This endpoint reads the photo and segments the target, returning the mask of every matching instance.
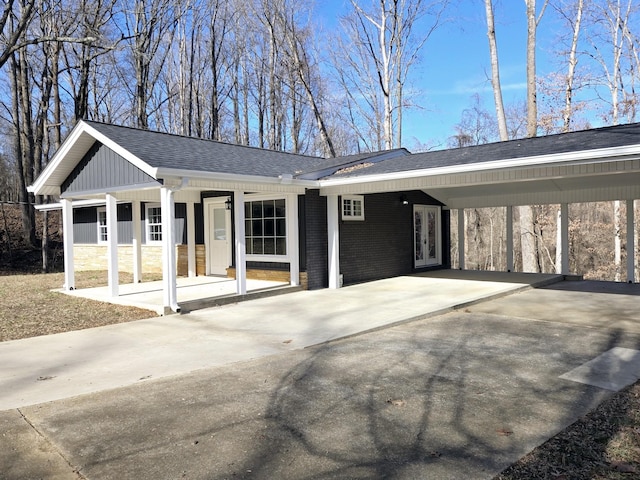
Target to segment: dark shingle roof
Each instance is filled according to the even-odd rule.
[[[454,149],[427,152],[414,154],[394,159],[384,160],[361,169],[356,169],[342,173],[337,173],[325,178],[352,177],[375,174],[382,174],[424,169],[462,165],[545,155],[640,144],[640,123],[635,123],[567,133],[508,141]]]
[[[172,168],[196,171],[272,177],[277,177],[282,174],[295,174],[305,170],[310,170],[326,160],[321,158],[228,144],[214,141],[138,129],[90,121],[84,121],[125,149],[151,166],[157,168]]]

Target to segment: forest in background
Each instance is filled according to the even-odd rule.
[[[21,205],[22,241],[27,247],[39,247],[33,205],[57,200],[32,197],[25,188],[36,178],[78,119],[88,119],[271,149],[328,157],[407,146],[402,127],[407,111],[421,107],[415,87],[416,75],[431,71],[426,64],[418,74],[416,68],[427,50],[439,47],[431,41],[437,29],[464,21],[459,0],[349,0],[347,13],[329,30],[318,21],[317,4],[304,0],[5,0],[0,13],[0,200]],[[504,5],[499,0],[464,1],[466,8],[476,8],[486,21],[488,71],[495,101],[489,110],[475,94],[452,129],[447,147],[456,148],[496,141],[589,128],[594,119],[607,125],[636,122],[640,63],[640,6],[633,0],[523,0],[522,9],[527,41],[522,55],[527,81],[526,96],[511,105],[503,102],[497,32],[502,27],[493,17]],[[625,260],[623,203],[571,206],[571,270],[607,279],[620,278],[620,266]],[[518,224],[516,270],[550,271],[554,260],[557,205],[514,208]],[[465,211],[468,267],[501,269],[504,247],[504,214],[493,208]],[[557,36],[552,54],[557,66],[551,74],[539,75],[536,70],[537,34],[541,22],[552,22]],[[413,151],[434,147],[428,143],[410,146]]]

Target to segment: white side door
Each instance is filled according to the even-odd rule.
[[[413,225],[414,233],[414,266],[417,268],[432,265],[441,265],[441,242],[440,207],[436,206],[414,205]]]
[[[224,203],[208,203],[206,208],[207,214],[205,225],[206,231],[207,274],[218,275],[226,275],[226,270],[230,265],[231,250],[230,237],[230,213],[225,207]]]

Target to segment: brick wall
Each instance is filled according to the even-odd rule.
[[[410,192],[374,194],[364,196],[365,221],[340,221],[340,267],[344,284],[354,283],[407,274],[414,272],[413,257],[413,204],[438,205],[437,201],[420,191]],[[443,238],[443,250],[447,251],[449,247],[447,238]],[[410,203],[405,206],[400,199],[403,194]]]
[[[83,244],[74,246],[74,267],[76,271],[97,270],[107,270],[107,245],[100,245]],[[162,273],[162,246],[156,245],[141,245],[142,273]],[[129,245],[118,245],[118,271],[133,273],[133,247]],[[187,245],[176,245],[177,275],[184,276],[188,275]],[[196,245],[196,275],[205,275],[205,245]]]
[[[308,289],[326,288],[328,285],[328,241],[327,236],[326,197],[321,197],[318,190],[310,190],[306,192],[304,204],[305,222],[304,228],[306,244],[304,261],[308,278]]]

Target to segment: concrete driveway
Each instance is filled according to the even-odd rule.
[[[0,478],[98,478],[102,479],[217,478],[490,478],[598,404],[615,389],[638,378],[640,367],[637,352],[640,348],[640,314],[638,310],[638,286],[565,282],[542,289],[531,289],[423,319],[402,322],[372,332],[303,349],[294,349],[250,360],[208,368],[156,380],[140,380],[133,385],[0,412]],[[294,340],[280,335],[277,342],[289,348]],[[377,313],[363,307],[364,316]]]

